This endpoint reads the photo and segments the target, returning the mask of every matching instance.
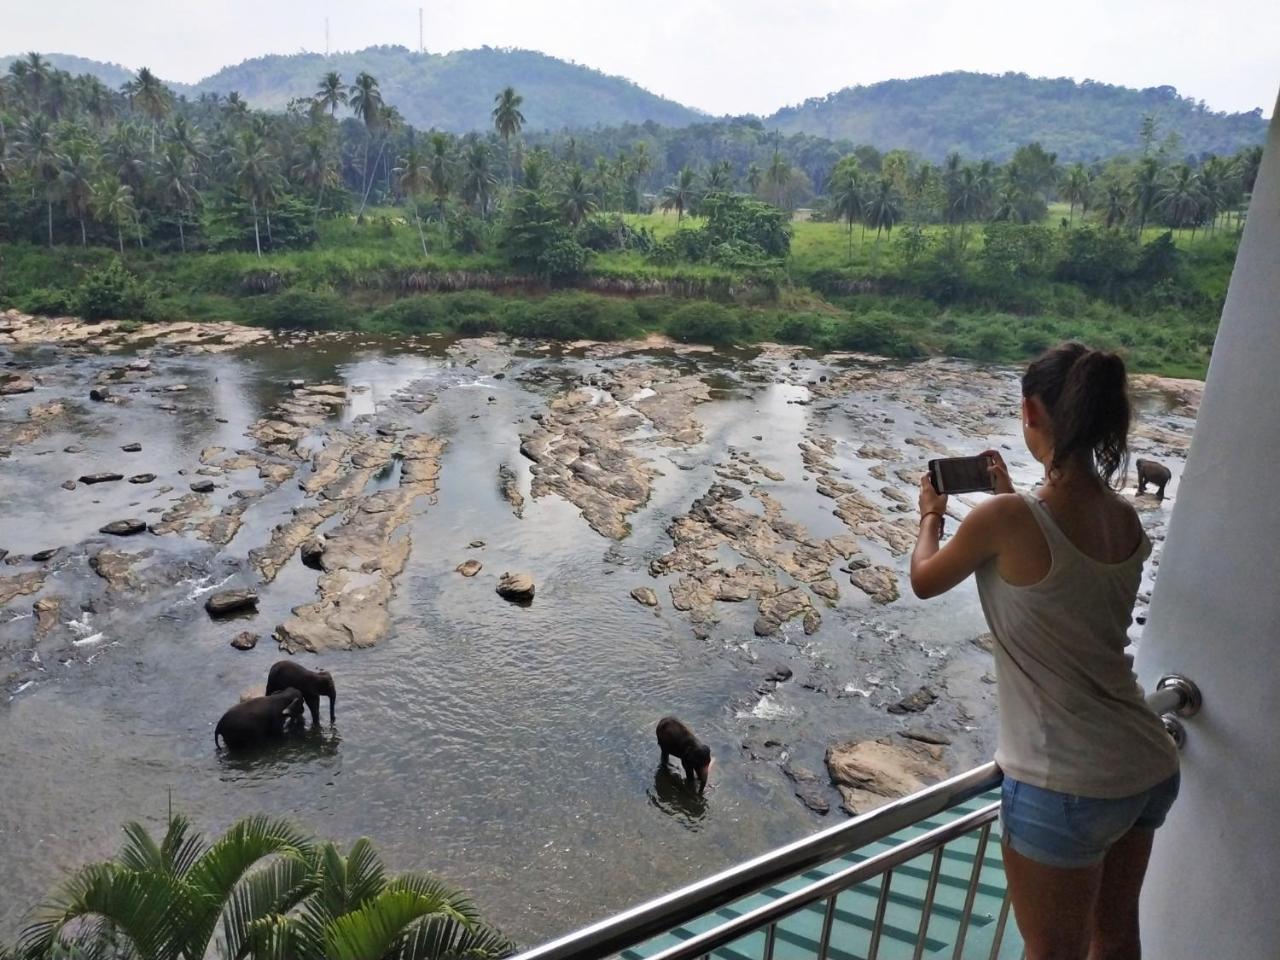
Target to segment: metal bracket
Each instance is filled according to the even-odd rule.
[[[1164,728],[1173,740],[1178,750],[1180,750],[1184,747],[1186,740],[1186,734],[1185,729],[1181,721],[1172,714],[1165,714],[1161,718]]]
[[[1160,678],[1156,685],[1156,690],[1175,689],[1181,696],[1181,703],[1173,712],[1179,717],[1185,718],[1194,716],[1200,711],[1203,702],[1201,692],[1198,686],[1186,676],[1179,674],[1169,674]]]

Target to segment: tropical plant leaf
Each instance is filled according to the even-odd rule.
[[[259,922],[286,914],[316,887],[311,864],[297,854],[286,854],[247,874],[234,888],[223,911],[223,937],[226,954],[230,957],[237,958],[245,956],[251,941],[251,928]]]
[[[464,925],[451,918],[439,916],[429,916],[414,924],[400,940],[395,957],[399,960],[493,960],[511,955],[516,949],[514,942],[496,930],[484,924]]]
[[[435,914],[440,902],[431,898],[421,896],[410,890],[386,890],[362,907],[335,919],[326,930],[326,955],[333,960],[378,960],[389,955],[399,955],[402,938],[408,933],[410,925]]]

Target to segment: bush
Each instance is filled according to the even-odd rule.
[[[583,294],[562,294],[537,300],[515,300],[506,305],[502,318],[503,329],[516,336],[561,340],[587,339],[598,340],[616,340],[635,334],[639,328],[636,312],[630,302]]]
[[[721,345],[732,344],[746,334],[746,327],[741,318],[736,312],[718,304],[707,302],[693,302],[680,307],[673,312],[666,321],[666,329],[669,335],[682,342]]]
[[[263,327],[308,330],[326,330],[342,326],[350,312],[348,305],[340,298],[331,293],[300,290],[288,290],[278,294],[267,295],[249,302],[246,306],[246,312],[251,322]]]
[[[45,287],[36,287],[21,294],[14,300],[17,308],[26,313],[41,315],[56,315],[65,314],[73,310],[72,303],[73,295],[62,289]]]
[[[873,310],[861,316],[853,316],[836,327],[833,338],[834,345],[840,349],[879,354],[894,357],[912,357],[924,355],[925,351],[919,342],[906,327],[903,319],[885,310]]]
[[[149,319],[155,295],[149,285],[125,269],[119,259],[108,262],[107,266],[88,272],[71,297],[68,304],[74,313],[86,320],[115,319]]]
[[[805,314],[790,314],[778,325],[775,336],[781,343],[812,346],[819,346],[825,343],[828,337],[827,324],[820,316]]]

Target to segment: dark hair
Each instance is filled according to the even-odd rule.
[[[1067,342],[1047,351],[1030,364],[1022,379],[1023,398],[1038,397],[1049,413],[1054,443],[1051,470],[1057,470],[1070,458],[1082,452],[1090,453],[1099,478],[1111,486],[1117,472],[1122,483],[1128,457],[1127,444],[1131,415],[1124,360],[1115,353],[1092,349],[1078,342]]]

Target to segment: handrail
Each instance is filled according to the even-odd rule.
[[[1004,776],[992,761],[891,802],[876,809],[733,866],[725,870],[519,954],[513,960],[586,960],[610,956],[794,875],[875,842],[999,786]],[[1150,708],[1164,719],[1180,747],[1181,727],[1172,715],[1191,716],[1200,709],[1200,692],[1189,679],[1176,674],[1163,677],[1146,701]],[[768,905],[791,902],[793,898],[847,876],[861,877],[864,866],[880,862],[901,850],[921,851],[920,843],[935,835],[951,838],[950,828],[959,823],[974,827],[973,817],[994,815],[994,805],[936,829],[869,860]],[[674,948],[649,960],[663,960]],[[703,937],[729,927],[726,923]],[[743,916],[755,916],[764,907]],[[732,930],[740,930],[736,919]]]

